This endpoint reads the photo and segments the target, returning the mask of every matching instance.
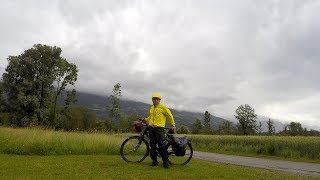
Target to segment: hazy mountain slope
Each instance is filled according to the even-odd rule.
[[[110,99],[106,96],[92,94],[80,92],[77,92],[77,101],[75,105],[80,106],[84,106],[95,111],[99,116],[107,116],[109,111],[110,110],[106,110],[107,106],[111,106]],[[149,110],[151,104],[139,102],[128,100],[121,100],[120,103],[122,111],[127,115],[133,114],[134,113],[142,117],[147,117]],[[191,128],[192,123],[194,123],[197,118],[203,122],[204,113],[189,112],[185,111],[179,111],[171,109],[173,115],[178,126],[181,125],[186,125]],[[219,117],[211,116],[211,127],[217,129],[218,127],[225,119]],[[63,103],[62,97],[59,103]]]

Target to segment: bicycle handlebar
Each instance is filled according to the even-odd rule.
[[[151,127],[144,121],[143,120],[145,119],[139,118],[138,119],[139,121],[148,127]],[[169,131],[173,129],[172,127],[164,127],[164,129],[169,130]],[[174,132],[173,134],[175,134]]]

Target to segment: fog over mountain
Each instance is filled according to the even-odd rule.
[[[77,102],[74,104],[77,106],[83,106],[88,108],[96,112],[98,116],[108,116],[111,106],[111,102],[109,97],[95,94],[84,93],[79,91],[77,94]],[[151,104],[129,100],[125,100],[121,99],[120,102],[121,110],[125,115],[129,115],[133,114],[137,115],[141,117],[147,117]],[[177,124],[177,126],[185,125],[191,128],[197,118],[203,122],[204,116],[204,112],[181,111],[170,108]],[[234,119],[226,119],[212,115],[210,120],[211,126],[214,130],[218,129],[220,124],[224,121],[229,121],[233,122],[234,126],[239,122]],[[262,132],[268,132],[267,122],[270,118],[258,115],[257,126],[262,121]],[[274,127],[276,132],[283,131],[285,124],[281,123],[281,121],[277,120],[271,119],[274,123]],[[66,98],[65,94],[59,98],[60,104],[64,104],[64,98]],[[315,129],[311,127],[307,127],[302,124],[303,128]]]
[[[77,95],[77,102],[74,104],[77,106],[83,106],[96,112],[97,115],[102,117],[109,116],[111,105],[111,101],[110,97],[93,94],[78,92]],[[129,100],[120,99],[120,104],[121,110],[125,115],[129,115],[134,114],[139,116],[142,118],[149,116],[149,111],[151,104]],[[203,121],[204,116],[204,112],[202,113],[197,112],[181,111],[173,109],[169,107],[174,117],[177,126],[185,125],[191,128],[196,119]],[[211,120],[210,122],[213,129],[217,130],[219,126],[225,119],[211,115]],[[65,93],[64,95],[60,97],[59,102],[60,104],[64,104],[64,100],[66,97]]]

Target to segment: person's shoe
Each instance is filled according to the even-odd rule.
[[[158,166],[158,162],[154,161],[149,165],[152,166]]]
[[[170,166],[169,162],[165,162],[164,161],[163,166],[165,169],[169,169],[170,167]]]

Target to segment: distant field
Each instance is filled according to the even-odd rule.
[[[190,138],[196,150],[201,151],[220,153],[227,154],[250,156],[264,156],[274,158],[292,160],[298,161],[315,162],[320,162],[320,137],[300,136],[240,136],[198,135],[191,135]]]
[[[48,156],[5,155],[0,153],[0,161],[6,163],[0,163],[0,179],[197,179],[247,179],[245,180],[256,179],[319,179],[319,177],[305,176],[301,176],[294,174],[290,174],[274,171],[237,166],[226,164],[222,164],[196,160],[192,160],[187,166],[173,166],[168,170],[161,167],[150,167],[148,163],[151,163],[150,158],[139,164],[138,163],[128,164],[123,161],[122,160],[119,155],[70,155]]]
[[[94,154],[105,155],[118,155],[120,146],[124,139],[133,134],[117,134],[95,133],[73,132],[67,132],[46,130],[37,128],[27,129],[17,129],[0,127],[0,154],[36,155],[90,155]],[[263,156],[291,160],[311,162],[320,162],[320,137],[315,137],[261,136],[229,136],[207,135],[188,135],[192,141],[193,146],[195,151],[202,151],[229,154],[251,156]]]

